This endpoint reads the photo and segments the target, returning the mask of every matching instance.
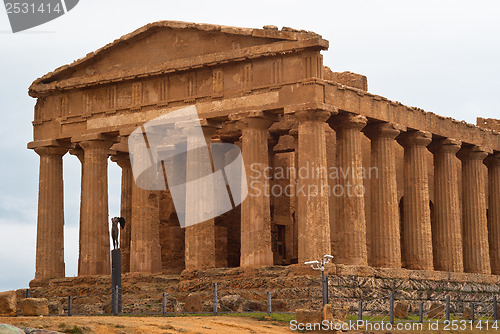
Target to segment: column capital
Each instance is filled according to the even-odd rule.
[[[359,130],[363,129],[366,125],[368,120],[365,116],[351,113],[344,112],[334,117],[332,121],[329,122],[330,126],[336,131],[344,129],[355,129]]]
[[[78,144],[84,151],[89,150],[96,149],[109,150],[111,147],[115,142],[116,141],[108,140],[83,140],[85,141],[80,141]]]
[[[69,152],[71,155],[75,155],[80,161],[82,163],[83,163],[84,155],[84,150],[80,147],[76,147],[71,149],[70,148]]]
[[[486,148],[481,146],[472,145],[470,146],[465,146],[461,148],[457,155],[459,159],[463,161],[466,160],[478,160],[483,161],[487,156],[493,152],[492,150]]]
[[[397,140],[403,147],[416,146],[423,146],[427,147],[431,143],[432,139],[432,135],[430,132],[419,130],[411,131],[401,133],[397,138]]]
[[[118,164],[122,169],[127,167],[130,168],[130,156],[128,153],[122,152],[117,152],[117,154],[111,156],[111,161],[112,161]]]
[[[314,122],[323,122],[327,121],[330,117],[332,113],[330,111],[319,109],[302,109],[304,110],[299,110],[294,113],[295,117],[295,119],[299,122],[307,122],[305,121]]]
[[[496,152],[496,151],[491,154],[487,156],[486,160],[485,158],[485,163],[488,167],[500,165],[500,152]]]
[[[242,130],[249,128],[258,129],[263,129],[267,130],[271,125],[274,121],[268,118],[264,117],[244,117],[237,120],[237,126]]]
[[[68,151],[68,148],[63,147],[49,146],[41,146],[43,147],[38,147],[34,149],[37,154],[41,156],[48,155],[56,155],[61,156],[65,155]]]
[[[429,152],[430,150],[433,154],[442,153],[450,153],[455,154],[460,150],[462,146],[462,142],[460,140],[449,138],[443,138],[441,139],[433,140],[431,144],[428,146]]]
[[[379,138],[383,138],[394,139],[400,134],[400,132],[405,130],[404,127],[397,124],[384,122],[376,122],[378,123],[373,123],[366,126],[363,130],[364,134],[371,140]]]

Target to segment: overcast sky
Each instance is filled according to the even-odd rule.
[[[500,118],[500,19],[500,2],[496,1],[335,1],[172,1],[82,0],[73,10],[58,19],[24,32],[12,34],[5,10],[0,8],[0,171],[0,291],[27,287],[35,272],[36,221],[39,159],[34,152],[26,149],[26,143],[32,140],[32,127],[34,100],[27,95],[27,89],[33,80],[62,65],[69,63],[150,22],[161,20],[174,20],[259,28],[265,25],[285,26],[313,31],[330,41],[330,49],[324,53],[324,64],[336,71],[351,71],[367,75],[369,91],[406,104],[472,123],[479,117]],[[65,201],[65,255],[67,276],[75,276],[77,272],[80,166],[77,157],[67,155],[64,159]],[[110,216],[119,215],[120,168],[110,162]]]

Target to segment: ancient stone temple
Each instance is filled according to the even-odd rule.
[[[184,269],[285,265],[318,259],[325,254],[334,254],[336,264],[500,275],[500,121],[481,119],[476,126],[411,107],[368,93],[366,77],[349,72],[335,73],[324,65],[321,52],[328,49],[328,42],[316,33],[272,26],[254,29],[165,21],[147,25],[66,66],[61,67],[34,81],[28,93],[37,100],[34,119],[34,140],[27,145],[40,156],[36,270],[36,279],[65,276],[64,249],[63,156],[69,152],[82,163],[78,275],[110,275],[110,249],[107,170],[109,160],[122,168],[121,213],[128,223],[121,234],[122,266],[126,272],[179,272]],[[207,142],[233,143],[241,148],[248,181],[256,181],[257,188],[249,187],[249,194],[242,204],[220,216],[186,228],[180,226],[170,191],[146,190],[135,184],[130,162],[128,140],[133,131],[152,119],[190,105],[196,105]]]

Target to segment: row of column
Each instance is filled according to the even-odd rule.
[[[467,146],[454,139],[433,140],[430,133],[422,131],[407,131],[392,124],[380,122],[368,124],[364,116],[347,113],[332,116],[330,111],[311,109],[295,112],[298,123],[297,170],[310,170],[309,177],[299,177],[297,188],[297,219],[299,238],[299,262],[316,259],[331,252],[332,241],[337,253],[337,263],[418,269],[500,274],[500,153],[492,154],[477,146]],[[88,140],[77,143],[83,150],[77,153],[82,162],[82,182],[79,275],[110,274],[107,180],[107,159],[112,140]],[[63,238],[64,213],[63,202],[62,157],[68,150],[60,147],[40,147],[35,150],[40,156],[40,181],[37,238],[37,261],[36,278],[64,277]],[[158,218],[155,211],[158,206],[158,194],[138,188],[133,182],[130,162],[125,155],[113,158],[122,168],[122,216],[138,225],[135,229],[125,229],[121,244],[124,249],[124,263],[130,263],[130,271],[159,272],[161,267]],[[362,168],[361,143],[363,132],[371,139],[372,167],[378,168],[379,178],[371,178],[371,221],[366,222],[363,196],[341,196],[339,215],[330,220],[328,201],[327,151],[324,128],[326,120],[336,132],[338,167],[345,170]],[[250,193],[241,206],[241,267],[273,265],[271,242],[270,197],[251,194],[255,188],[249,187]],[[261,116],[241,118],[238,123],[242,130],[242,150],[249,182],[261,178],[257,184],[264,189],[269,186],[263,169],[269,166],[268,143],[268,129],[272,121]],[[399,205],[397,196],[395,148],[398,141],[404,148],[404,192],[402,225],[400,230]],[[428,171],[425,156],[427,148],[434,154],[435,189],[434,220],[432,224],[429,203]],[[353,173],[348,173],[339,181],[343,187],[363,185],[363,181]],[[462,208],[459,201],[458,170],[456,165],[457,153],[462,162]],[[195,229],[186,232],[186,257],[197,255],[187,251],[191,243],[197,243]],[[485,157],[489,171],[488,186],[483,177],[483,161]],[[262,169],[247,168],[251,163]],[[489,206],[489,218],[485,217]],[[330,221],[335,225],[330,230]],[[489,198],[485,193],[489,187]]]

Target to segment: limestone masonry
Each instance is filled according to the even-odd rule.
[[[256,29],[167,21],[147,25],[68,65],[63,66],[33,82],[28,93],[37,100],[34,117],[34,140],[27,145],[40,156],[38,216],[35,280],[65,277],[64,251],[63,156],[69,152],[82,162],[78,275],[110,275],[110,249],[107,170],[108,157],[122,168],[121,214],[128,223],[121,234],[122,270],[132,273],[178,273],[183,270],[284,265],[319,259],[325,254],[334,254],[334,264],[367,267],[480,274],[486,280],[500,274],[500,120],[479,118],[476,126],[411,107],[368,93],[367,77],[350,72],[336,73],[324,66],[321,51],[328,50],[328,42],[316,33],[272,26]],[[189,105],[196,105],[207,142],[233,143],[241,147],[248,183],[254,182],[245,201],[234,209],[216,218],[185,228],[180,227],[170,192],[140,189],[134,182],[127,145],[128,136],[141,125],[161,115]],[[300,171],[282,176],[273,173],[280,170]],[[290,194],[265,191],[278,188],[290,190]]]

